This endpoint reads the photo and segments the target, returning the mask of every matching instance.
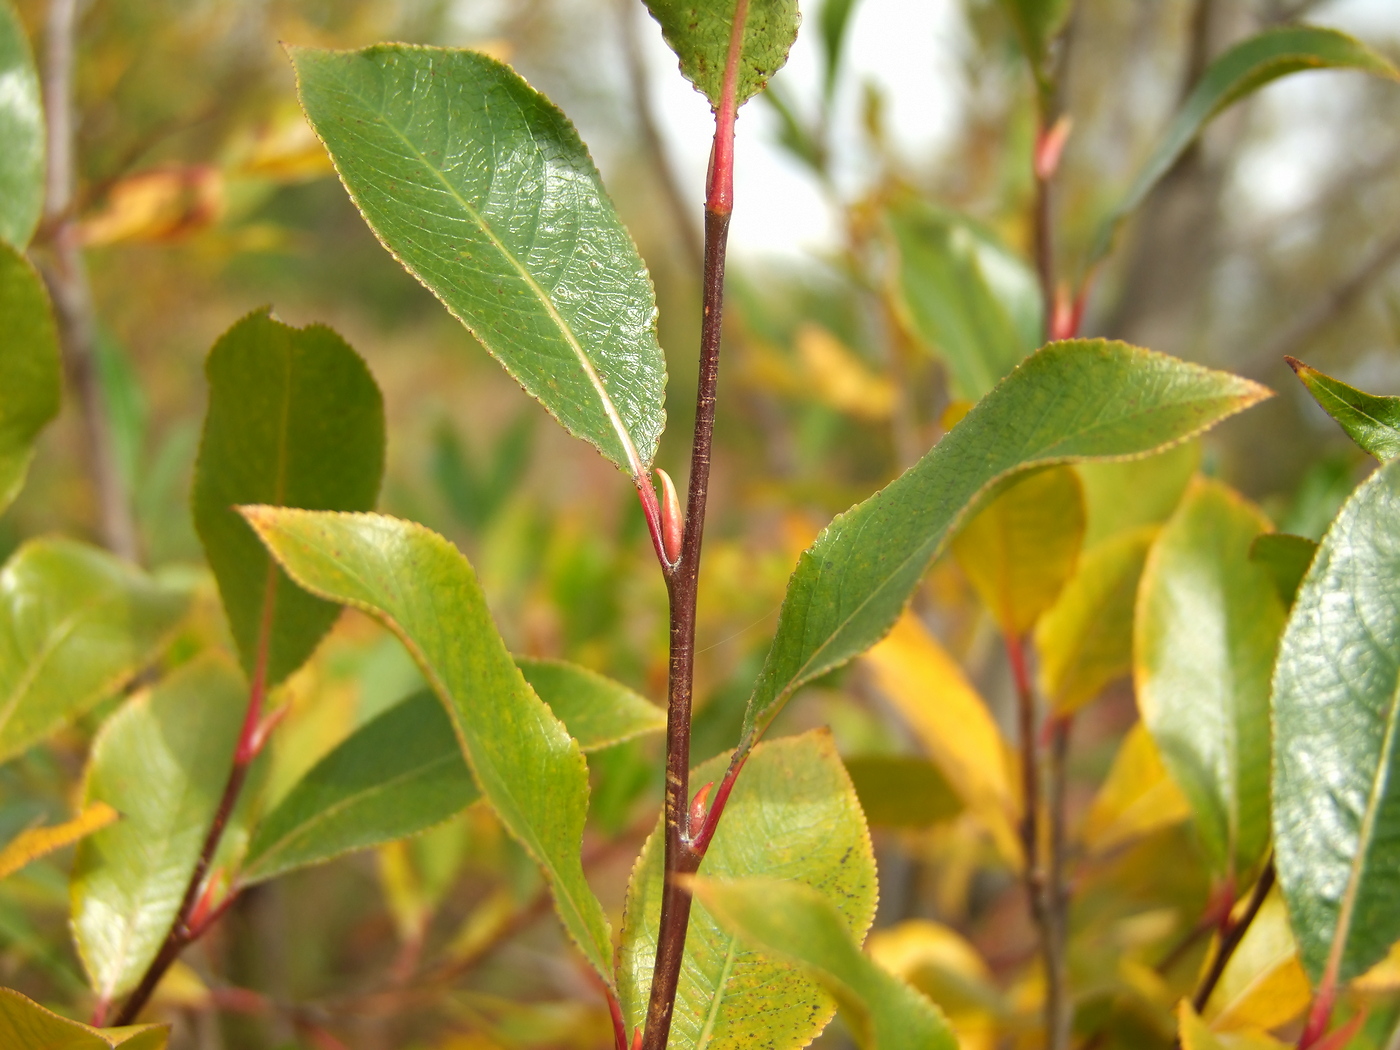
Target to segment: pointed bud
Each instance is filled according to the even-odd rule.
[[[1053,177],[1057,170],[1073,124],[1067,113],[1060,117],[1051,128],[1038,134],[1034,155],[1034,170],[1038,180],[1047,181]]]
[[[1068,285],[1063,283],[1057,288],[1051,320],[1049,336],[1052,341],[1075,338],[1081,325],[1084,305],[1083,297],[1076,299],[1072,294]]]
[[[643,1035],[643,1029],[639,1026],[634,1031],[631,1050],[641,1050]]]
[[[258,756],[266,745],[272,733],[290,711],[291,701],[287,700],[274,709],[261,720],[243,747],[240,748],[238,758],[244,763],[250,762]]]
[[[676,489],[668,474],[657,467],[655,472],[660,481],[661,487],[660,513],[661,519],[661,532],[664,550],[667,560],[673,565],[680,560],[684,524]]]
[[[707,802],[715,782],[711,781],[707,783],[697,791],[691,804],[689,816],[689,828],[693,835],[703,824],[708,814]]]
[[[215,897],[221,893],[227,882],[225,873],[221,870],[216,872],[209,879],[193,906],[185,923],[186,930],[191,932],[202,931],[214,909]]]

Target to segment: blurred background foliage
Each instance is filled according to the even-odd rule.
[[[232,320],[265,303],[289,323],[328,322],[365,356],[385,393],[391,442],[382,509],[438,528],[469,555],[513,651],[579,661],[660,699],[666,678],[666,598],[631,486],[594,452],[563,434],[372,239],[300,115],[281,41],[345,48],[393,39],[483,49],[508,60],[578,122],[657,283],[672,421],[658,463],[684,478],[699,317],[696,236],[703,173],[675,163],[648,81],[668,75],[639,4],[583,0],[93,0],[82,21],[78,100],[81,218],[101,325],[99,373],[145,565],[162,574],[203,577],[187,496],[205,397],[205,351]],[[988,0],[952,4],[951,131],[936,150],[911,150],[890,128],[880,87],[837,66],[815,86],[783,73],[746,114],[792,177],[811,180],[834,234],[811,252],[735,253],[700,609],[695,761],[731,746],[794,559],[831,516],[879,488],[939,438],[979,382],[956,358],[956,329],[980,292],[957,283],[972,252],[996,294],[967,337],[1015,360],[1038,342],[1039,304],[1016,270],[1030,248],[1032,87],[1002,7]],[[1317,537],[1370,463],[1318,410],[1281,364],[1287,352],[1372,392],[1400,391],[1400,107],[1393,85],[1371,78],[1313,74],[1274,87],[1218,120],[1156,190],[1097,275],[1083,334],[1111,336],[1260,379],[1281,395],[1157,466],[1082,471],[1089,543],[1168,516],[1196,463],[1260,503],[1282,530]],[[176,1021],[178,1047],[496,1048],[606,1046],[607,1009],[563,944],[531,865],[479,806],[430,834],[252,889],[163,985],[156,1008]],[[882,892],[872,950],[944,1002],[970,1050],[1030,1032],[1039,992],[1028,974],[1035,947],[993,796],[1014,790],[1000,741],[1010,735],[1011,688],[994,621],[952,555],[934,567],[915,605],[920,619],[850,669],[810,686],[776,731],[830,724],[874,822]],[[1209,902],[1202,848],[1136,721],[1131,687],[1119,679],[1076,722],[1068,789],[1076,834],[1073,976],[1087,1041],[1096,1047],[1169,1047],[1174,1007],[1205,948],[1182,939]],[[1384,1],[1081,0],[1067,34],[1063,105],[1074,121],[1056,192],[1060,272],[1080,273],[1095,229],[1206,60],[1259,27],[1302,16],[1350,29],[1393,59],[1400,55],[1400,11]],[[347,613],[313,662],[284,688],[291,710],[278,734],[268,788],[272,798],[354,727],[418,687],[417,674],[397,643],[365,617]],[[0,982],[81,1015],[84,983],[66,931],[68,853],[58,853],[0,884]],[[604,904],[618,912],[630,865],[660,803],[659,740],[645,738],[591,756],[595,803],[584,857]],[[41,440],[27,488],[0,521],[0,556],[41,533],[97,534],[75,398]],[[112,704],[0,770],[0,838],[45,813],[69,813],[92,733]],[[921,726],[900,690],[953,690],[953,679],[1001,725]],[[1397,979],[1378,976],[1359,1046],[1383,1046],[1395,1014]],[[224,631],[207,579],[203,607],[171,661]],[[854,18],[915,0],[826,1]],[[34,41],[43,40],[43,0],[19,0]]]

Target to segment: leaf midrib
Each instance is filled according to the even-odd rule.
[[[377,122],[396,136],[425,170],[433,176],[462,208],[501,256],[516,272],[536,298],[575,356],[598,397],[601,406],[621,443],[634,477],[643,477],[644,468],[634,443],[592,361],[584,350],[572,328],[542,287],[524,265],[496,234],[477,209],[470,204],[440,168],[433,165],[411,139],[391,121],[381,108],[347,85],[345,90],[368,110],[376,115]]]

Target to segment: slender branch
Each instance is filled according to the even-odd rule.
[[[1251,892],[1245,911],[1237,921],[1227,916],[1222,926],[1220,943],[1209,967],[1192,997],[1192,1004],[1197,1013],[1202,1012],[1232,957],[1261,908],[1275,881],[1275,867],[1271,856]]]
[[[167,971],[187,946],[197,940],[232,903],[237,893],[236,888],[205,917],[196,915],[208,875],[225,830],[239,799],[249,768],[265,741],[262,716],[266,695],[266,679],[277,584],[277,566],[269,557],[255,667],[250,685],[248,705],[235,749],[232,766],[221,797],[173,922],[161,947],[138,985],[127,1000],[115,1022],[119,1026],[133,1023]]]
[[[1069,1048],[1073,1013],[1069,998],[1068,977],[1068,908],[1069,896],[1065,872],[1067,851],[1067,762],[1073,717],[1066,715],[1054,717],[1051,724],[1048,807],[1050,825],[1046,889],[1046,910],[1053,941],[1047,948],[1047,963],[1057,971],[1060,1001],[1051,1013],[1051,1047]]]
[[[685,523],[680,556],[674,567],[664,567],[670,598],[670,663],[668,704],[666,784],[664,807],[664,882],[655,962],[642,1044],[643,1050],[665,1050],[682,962],[692,896],[676,877],[697,871],[710,837],[699,846],[690,826],[688,786],[696,601],[711,459],[722,322],[726,247],[733,202],[733,159],[737,77],[749,0],[737,0],[720,101],[715,110],[715,132],[707,184],[701,338],[698,388]],[[732,787],[733,768],[725,783]]]
[[[79,0],[52,0],[49,9],[43,74],[47,141],[47,166],[43,232],[51,250],[38,262],[53,301],[68,382],[78,394],[99,514],[99,530],[103,543],[117,555],[133,561],[137,554],[136,532],[130,504],[120,475],[111,428],[95,362],[96,320],[78,226],[72,215],[76,189],[75,137],[73,85]]]

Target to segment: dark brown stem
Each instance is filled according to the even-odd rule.
[[[711,458],[722,324],[726,247],[733,202],[733,159],[737,72],[749,0],[737,0],[721,98],[715,110],[716,126],[707,187],[699,376],[685,523],[680,556],[674,566],[664,568],[670,599],[670,658],[668,700],[666,783],[664,802],[664,879],[656,954],[642,1044],[643,1050],[663,1050],[667,1044],[687,932],[692,896],[678,878],[696,873],[722,806],[718,796],[701,830],[708,830],[701,846],[690,828],[689,764],[696,600]],[[720,790],[725,798],[738,769],[733,769]]]
[[[195,912],[224,832],[236,806],[250,766],[265,741],[261,728],[266,692],[266,678],[277,583],[277,567],[269,558],[255,669],[251,680],[247,710],[235,748],[231,770],[174,920],[160,949],[115,1021],[116,1026],[132,1024],[169,968],[187,946],[202,936],[232,903],[237,891],[231,890],[228,896],[196,921]]]
[[[50,250],[38,261],[54,306],[67,379],[78,395],[99,515],[98,528],[104,545],[123,558],[133,561],[138,553],[135,526],[115,454],[115,446],[95,364],[96,322],[79,228],[72,215],[76,183],[73,83],[79,2],[75,0],[52,0],[49,9],[43,74],[47,141],[47,168],[43,231]]]
[[[1227,917],[1222,926],[1220,943],[1209,967],[1192,997],[1192,1004],[1197,1013],[1202,1012],[1232,957],[1258,913],[1275,881],[1275,872],[1272,856],[1266,864],[1252,891],[1244,914],[1237,920]]]
[[[1047,964],[1057,970],[1061,1001],[1058,1009],[1052,1012],[1050,1047],[1069,1048],[1073,1011],[1069,1000],[1068,977],[1068,891],[1065,873],[1067,831],[1067,772],[1072,716],[1056,716],[1051,725],[1048,807],[1050,825],[1046,908],[1053,940],[1047,951]]]

